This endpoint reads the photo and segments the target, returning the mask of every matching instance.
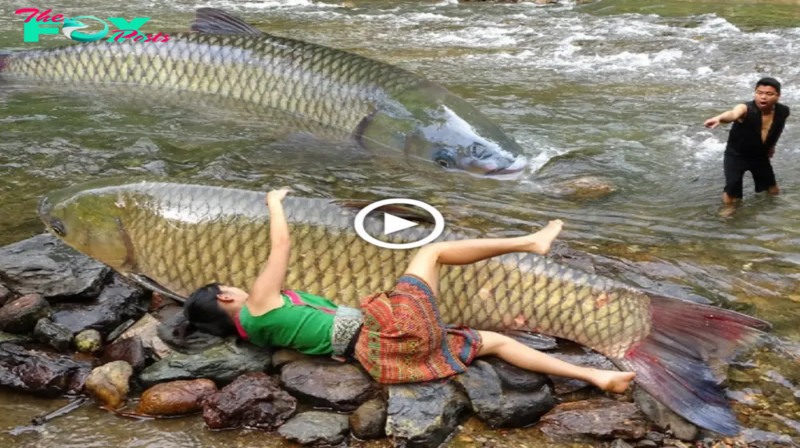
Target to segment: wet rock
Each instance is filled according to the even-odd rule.
[[[321,446],[335,446],[343,443],[346,439],[349,432],[349,425],[348,416],[334,413],[316,411],[312,411],[296,415],[278,429],[279,434],[290,441],[298,443],[302,445]]]
[[[310,360],[312,358],[295,350],[289,349],[278,349],[273,355],[272,359],[272,363],[273,367],[277,369],[281,369],[285,365],[295,361],[306,360]]]
[[[749,444],[754,444],[759,442],[769,444],[768,446],[781,445],[796,446],[791,437],[786,434],[777,434],[772,432],[751,428],[747,428],[742,430],[739,436],[741,439]]]
[[[645,415],[660,429],[665,431],[670,430],[674,437],[686,441],[691,441],[697,439],[699,432],[698,427],[672,411],[654,398],[641,387],[635,386],[632,395],[634,401]]]
[[[387,436],[394,438],[397,445],[409,448],[437,447],[447,439],[466,418],[469,414],[470,404],[467,398],[450,380],[388,386],[389,394],[386,429]]]
[[[610,448],[632,448],[632,446],[623,440],[619,439],[617,439],[611,443]]]
[[[128,338],[137,337],[141,340],[143,345],[147,352],[148,356],[156,361],[165,358],[172,353],[172,350],[159,338],[157,334],[159,323],[152,315],[146,314],[127,330],[119,337],[120,341]]]
[[[161,416],[184,415],[202,411],[202,400],[218,392],[217,386],[213,381],[206,379],[198,379],[200,380],[179,381],[158,384],[146,390],[142,395],[137,408],[137,413],[149,415]]]
[[[108,342],[111,343],[115,342],[122,334],[136,323],[136,320],[132,319],[129,319],[124,322],[118,326],[112,331],[108,334],[107,339]]]
[[[95,329],[105,336],[112,332],[115,328],[128,319],[138,319],[145,313],[148,294],[140,287],[115,274],[113,282],[106,286],[98,296],[90,301],[83,303],[62,303],[55,305],[52,320],[76,333],[89,329]]]
[[[171,349],[182,353],[191,354],[195,354],[200,353],[221,343],[224,338],[197,330],[187,331],[187,320],[182,312],[174,312],[165,317],[157,327],[157,336]]]
[[[279,387],[277,382],[262,372],[242,375],[219,392],[209,396],[203,400],[203,417],[209,429],[233,429],[243,427],[255,428],[270,431],[275,430],[294,414],[297,404],[297,400]]]
[[[481,360],[477,360],[471,364],[466,373],[458,375],[454,378],[464,389],[478,418],[493,428],[502,427],[522,427],[532,424],[555,406],[555,401],[548,386],[543,386],[537,392],[503,391],[500,377],[489,363]]]
[[[92,370],[85,383],[85,388],[87,392],[98,405],[103,406],[107,406],[117,410],[125,404],[129,390],[129,382],[133,372],[132,368],[126,361],[115,361],[96,368]]]
[[[48,345],[59,351],[65,351],[69,349],[73,336],[71,331],[45,318],[38,321],[34,329],[34,335],[39,341]]]
[[[0,284],[0,307],[2,307],[10,298],[11,300],[12,295],[11,291],[7,289],[4,285]]]
[[[158,383],[179,380],[187,380],[199,378],[208,378],[219,384],[229,383],[241,375],[252,372],[262,372],[269,369],[271,359],[269,349],[257,347],[247,342],[240,342],[233,338],[229,338],[223,343],[198,354],[183,354],[175,351],[165,358],[146,368],[139,377],[144,387],[149,387]]]
[[[384,438],[386,435],[385,430],[387,415],[387,404],[382,398],[376,398],[365,403],[349,416],[350,429],[355,437],[361,440],[371,440]]]
[[[47,397],[56,397],[68,393],[79,393],[83,387],[82,381],[91,370],[91,364],[75,361],[67,356],[51,354],[29,350],[11,343],[2,343],[0,347],[0,386]]]
[[[644,439],[636,443],[636,448],[655,448],[659,446],[657,443],[651,440],[648,439]]]
[[[499,377],[504,387],[517,390],[526,391],[538,391],[546,384],[550,383],[549,376],[519,368],[493,356],[482,359],[492,366]]]
[[[30,342],[30,338],[26,335],[8,333],[0,332],[0,343],[10,342],[12,343],[16,343],[20,344]]]
[[[645,436],[645,439],[652,441],[658,444],[661,444],[666,437],[666,435],[665,434],[653,431],[649,431]]]
[[[106,348],[101,359],[103,363],[107,363],[115,361],[125,361],[130,364],[134,371],[137,372],[144,368],[146,359],[144,345],[139,337],[133,337],[122,339],[107,347]]]
[[[96,296],[110,271],[109,267],[73,249],[51,234],[43,234],[0,248],[0,277],[4,278],[5,286],[21,295],[37,293],[51,301],[67,298],[81,297],[86,298]]]
[[[282,387],[302,401],[314,405],[342,411],[352,411],[373,396],[377,389],[377,383],[357,365],[338,362],[339,361],[318,359],[295,361],[283,367],[280,378]]]
[[[556,351],[548,352],[548,355],[572,364],[587,367],[606,370],[616,370],[616,367],[604,356],[592,350],[574,343],[566,342]],[[581,389],[590,385],[583,381],[575,379],[557,376],[550,376],[555,387],[554,392],[558,395],[567,394]]]
[[[605,398],[559,404],[549,413],[541,418],[540,429],[544,434],[558,441],[590,442],[594,439],[608,439],[619,438],[628,440],[633,439],[641,439],[645,435],[647,428],[645,417],[633,403],[623,403]]]
[[[0,331],[23,334],[32,332],[40,319],[49,318],[52,312],[49,303],[41,296],[37,294],[30,294],[21,297],[7,304],[0,309]]]
[[[86,330],[77,334],[73,339],[74,345],[77,351],[82,353],[91,354],[99,352],[102,348],[102,335],[96,330]]]
[[[558,195],[565,196],[575,199],[595,199],[603,197],[615,192],[617,189],[611,181],[611,180],[593,176],[587,176],[579,178],[557,183],[551,186],[551,192]]]

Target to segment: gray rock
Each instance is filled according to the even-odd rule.
[[[0,248],[0,275],[9,289],[21,295],[36,293],[40,294],[49,301],[78,297],[87,298],[96,296],[110,271],[109,267],[73,249],[51,234],[44,234]]]
[[[311,411],[296,415],[284,424],[278,430],[279,434],[290,441],[298,443],[302,445],[321,446],[334,446],[344,443],[349,432],[349,425],[348,416],[334,413],[315,411]]]
[[[277,381],[262,372],[255,372],[241,376],[218,392],[202,399],[203,417],[206,424],[212,430],[247,427],[271,431],[275,430],[294,414],[297,404],[297,400],[279,387]]]
[[[610,448],[632,448],[632,446],[623,440],[619,439],[615,439],[610,446]]]
[[[68,393],[80,393],[83,388],[83,382],[93,367],[88,363],[75,361],[67,356],[51,354],[26,349],[11,343],[1,343],[0,348],[0,386],[47,397],[55,397]]]
[[[0,344],[6,342],[18,343],[20,344],[30,342],[31,338],[29,336],[25,335],[0,332]]]
[[[147,352],[147,356],[155,361],[162,360],[173,352],[158,336],[159,321],[149,314],[146,314],[120,336],[119,341],[129,338],[136,337],[140,338],[144,347]]]
[[[7,289],[4,285],[0,284],[0,307],[2,307],[12,296],[12,295],[11,291]]]
[[[507,388],[524,391],[538,391],[546,384],[550,383],[550,378],[546,375],[526,370],[515,366],[493,356],[489,356],[482,359],[482,360],[491,364],[497,374],[502,382],[504,388]]]
[[[443,443],[469,415],[470,403],[466,396],[449,380],[436,381],[388,386],[389,394],[386,430],[387,436],[394,438],[396,446],[411,448],[434,448]]]
[[[542,433],[558,441],[591,442],[597,439],[611,439],[618,438],[630,440],[643,438],[647,429],[647,424],[645,416],[633,403],[623,403],[605,398],[594,399],[560,404],[542,418],[539,427]]]
[[[790,436],[786,434],[777,434],[772,432],[750,428],[744,428],[738,436],[747,443],[752,444],[759,442],[770,444],[796,446]]]
[[[28,294],[10,302],[0,309],[0,331],[4,331],[23,334],[32,332],[40,319],[51,317],[52,310],[48,302],[38,294]]]
[[[587,367],[605,370],[616,370],[616,367],[604,356],[590,349],[571,342],[565,342],[555,351],[547,353],[549,355],[566,362],[577,365]],[[555,387],[554,392],[558,395],[567,394],[591,385],[583,381],[575,379],[558,376],[550,376]]]
[[[657,443],[651,440],[647,439],[644,439],[636,443],[636,448],[654,448],[659,447]]]
[[[65,351],[69,349],[73,336],[72,332],[68,329],[53,322],[45,318],[38,321],[34,329],[34,335],[39,341],[48,345],[59,351]]]
[[[371,440],[384,438],[386,435],[385,431],[387,415],[387,403],[381,398],[377,398],[366,402],[362,405],[354,412],[349,417],[351,431],[355,437],[361,440]]]
[[[103,344],[102,335],[97,330],[93,330],[86,330],[79,333],[74,337],[73,342],[75,347],[78,352],[89,354],[93,354],[99,352],[102,348],[102,342]]]
[[[278,349],[273,355],[272,359],[272,363],[273,367],[277,369],[281,369],[285,365],[295,361],[306,360],[310,360],[312,358],[295,350],[289,349]]]
[[[204,378],[210,379],[219,384],[226,384],[231,382],[241,375],[252,372],[262,372],[269,369],[271,362],[270,350],[244,342],[239,342],[234,338],[229,338],[225,342],[198,354],[184,354],[177,352],[173,352],[165,358],[146,368],[141,374],[139,378],[145,388],[163,382]]]
[[[373,396],[378,389],[377,384],[363,369],[356,365],[327,359],[310,359],[292,362],[283,367],[280,378],[282,387],[294,396],[315,406],[329,408],[341,411],[353,411]]]
[[[117,341],[106,348],[101,359],[102,363],[109,363],[115,361],[125,361],[137,372],[141,370],[145,367],[146,357],[144,345],[139,337],[132,337]]]
[[[686,441],[691,441],[697,439],[699,432],[698,427],[672,411],[665,406],[640,387],[634,386],[633,395],[633,400],[647,417],[660,429],[664,431],[670,430],[675,438]]]
[[[523,427],[534,423],[543,415],[552,409],[556,404],[550,390],[549,386],[543,386],[536,392],[503,391],[501,379],[491,364],[481,360],[476,360],[469,367],[466,373],[456,376],[455,381],[461,385],[469,398],[473,409],[479,419],[494,428],[503,427]]]
[[[138,319],[145,314],[147,307],[147,301],[150,295],[140,287],[115,274],[113,282],[106,286],[96,298],[85,303],[60,303],[55,305],[52,320],[76,333],[89,329],[94,329],[106,336],[127,319]]]

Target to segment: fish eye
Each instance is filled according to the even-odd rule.
[[[446,148],[444,148],[437,151],[434,156],[433,160],[440,166],[444,168],[449,168],[455,166],[455,160],[453,155],[453,151]]]
[[[62,237],[66,236],[66,229],[63,223],[57,219],[52,219],[51,224],[51,228],[54,233],[58,236]]]
[[[488,149],[487,147],[479,143],[473,143],[468,147],[469,153],[471,156],[477,159],[485,159],[490,157],[492,153]]]

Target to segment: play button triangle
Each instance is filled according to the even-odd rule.
[[[418,223],[398,217],[388,213],[384,213],[384,234],[387,235],[406,229],[413,227],[418,225]]]

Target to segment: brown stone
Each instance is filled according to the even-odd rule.
[[[48,302],[41,296],[37,294],[28,294],[8,303],[0,309],[0,331],[4,331],[12,333],[28,333],[33,331],[37,323],[41,319],[51,317],[52,310]]]
[[[382,398],[376,398],[365,403],[349,416],[349,420],[351,429],[354,436],[362,440],[370,440],[384,438],[386,435],[385,430],[387,415],[387,404]]]
[[[149,415],[165,416],[190,414],[202,411],[202,399],[218,392],[218,388],[213,381],[206,379],[193,380],[177,381],[158,384],[148,389],[143,393],[137,409],[137,413]]]
[[[145,362],[146,358],[144,346],[140,338],[136,336],[130,338],[122,339],[107,347],[106,348],[101,359],[103,363],[107,363],[115,361],[127,361],[136,373],[145,367]]]
[[[125,404],[129,390],[129,381],[133,371],[132,367],[125,361],[117,361],[95,368],[86,380],[85,385],[86,390],[96,403],[102,406],[107,406],[116,409],[120,408]]]
[[[244,427],[273,431],[280,426],[294,414],[297,406],[297,400],[279,387],[277,382],[262,372],[243,374],[217,393],[209,396],[202,400],[204,421],[210,429],[232,429]]]
[[[596,439],[641,439],[647,433],[647,424],[645,415],[632,403],[623,403],[604,398],[566,403],[558,405],[550,412],[541,418],[539,429],[546,435],[557,441],[590,442]]]

